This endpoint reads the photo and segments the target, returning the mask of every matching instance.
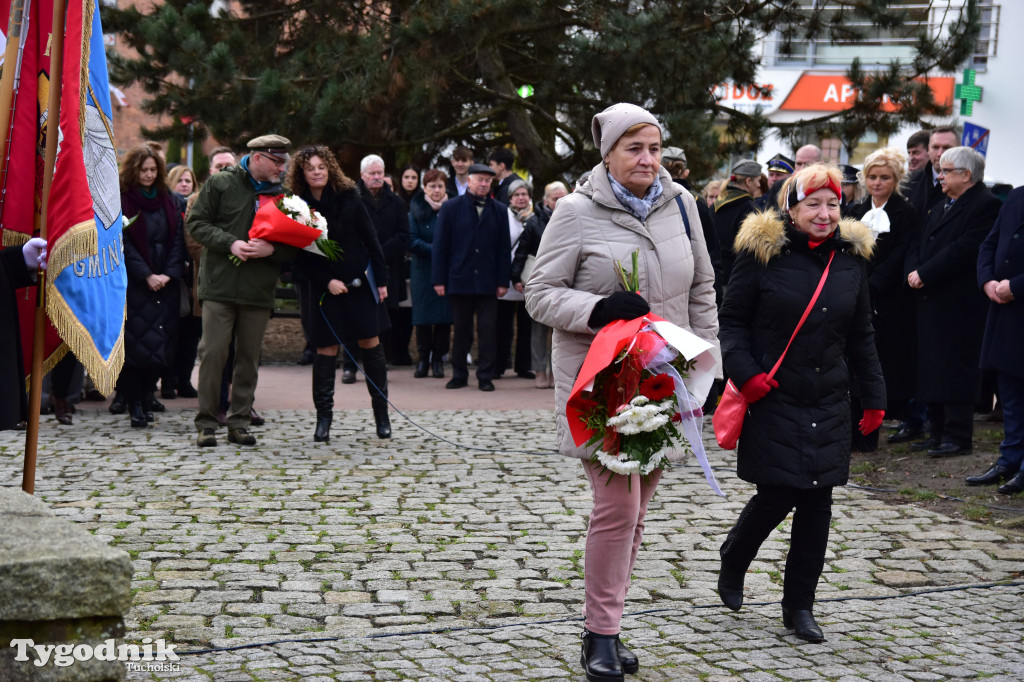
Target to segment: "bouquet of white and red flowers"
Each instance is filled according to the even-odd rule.
[[[297,195],[279,195],[261,204],[257,211],[249,232],[250,239],[259,239],[286,244],[323,256],[333,261],[338,260],[341,255],[341,249],[337,243],[327,237],[328,231],[326,219]],[[237,266],[242,262],[235,257],[230,257]]]
[[[574,385],[566,406],[570,430],[577,445],[597,446],[591,458],[612,476],[616,474],[647,476],[656,469],[670,467],[670,462],[691,454],[696,456],[712,489],[722,495],[707,461],[701,437],[703,415],[701,406],[713,380],[714,361],[707,352],[709,343],[653,314],[632,320],[618,320],[604,326],[595,338]]]

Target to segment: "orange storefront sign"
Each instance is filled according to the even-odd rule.
[[[803,74],[779,108],[783,110],[810,111],[839,111],[851,107],[859,94],[844,75],[819,75]],[[930,86],[936,103],[949,107],[952,101],[954,77],[931,77],[915,79],[921,82],[925,82]],[[898,107],[886,98],[882,110],[895,111]]]

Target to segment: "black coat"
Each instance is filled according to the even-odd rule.
[[[313,285],[314,290],[321,293],[326,291],[330,280],[336,279],[348,284],[358,278],[368,286],[365,272],[368,266],[372,266],[377,286],[388,286],[390,298],[389,268],[374,226],[358,191],[351,189],[336,192],[329,186],[324,188],[321,200],[315,200],[307,189],[300,197],[325,217],[328,227],[328,238],[338,243],[343,254],[336,262],[307,251],[301,251],[296,259],[296,267]]]
[[[930,160],[924,167],[911,174],[906,187],[905,196],[914,208],[918,216],[923,223],[932,209],[943,202],[945,197],[940,185],[935,182]]]
[[[408,214],[405,204],[386,184],[379,190],[376,196],[371,195],[363,182],[359,180],[359,192],[365,207],[377,232],[377,236],[388,267],[389,275],[386,279],[378,276],[377,286],[388,286],[387,306],[393,308],[406,298],[406,279],[407,275],[406,258],[408,253],[409,237]]]
[[[736,240],[737,258],[720,314],[720,336],[725,371],[739,387],[756,374],[767,373],[782,354],[821,277],[831,251],[836,250],[824,288],[775,376],[779,386],[749,408],[738,445],[738,477],[755,484],[805,489],[841,485],[847,482],[851,447],[850,369],[857,375],[863,409],[885,409],[885,388],[874,345],[865,259],[871,255],[873,235],[865,225],[851,220],[841,221],[839,232],[813,251],[808,245],[806,235],[783,223],[778,213],[770,212],[749,217]]]
[[[437,296],[431,280],[432,246],[435,237],[438,213],[427,202],[421,192],[411,202],[409,217],[410,230],[411,272],[412,322],[414,326],[444,324],[451,324],[452,314],[447,298]]]
[[[1002,372],[1024,379],[1024,284],[1024,187],[1018,187],[1009,194],[993,227],[979,249],[978,267],[978,286],[982,287],[986,282],[1008,280],[1015,300],[1000,305],[989,301],[989,306],[982,348],[981,367]]]
[[[7,331],[0,335],[0,416],[0,430],[15,429],[18,423],[27,419],[27,401],[25,387],[25,373],[23,360],[22,341],[19,328],[19,316],[15,291],[33,284],[34,274],[25,265],[21,247],[9,247],[0,251],[0,318],[5,321],[3,326]]]
[[[447,294],[495,295],[498,287],[510,286],[511,249],[508,208],[493,199],[487,199],[482,214],[478,215],[474,197],[467,193],[460,197],[446,201],[440,209],[432,250],[432,280],[434,285],[445,285]]]
[[[920,233],[920,222],[914,207],[900,195],[892,194],[883,209],[890,220],[890,232],[877,234],[874,253],[868,264],[869,286],[874,313],[875,341],[886,384],[886,393],[890,406],[901,405],[915,396],[917,327],[916,320],[916,298],[908,284],[904,267],[907,254],[911,246],[917,244]],[[850,216],[859,221],[872,207],[872,200],[869,196],[849,206]]]
[[[918,397],[926,402],[947,403],[974,403],[982,338],[987,308],[986,299],[977,286],[977,267],[979,247],[995,221],[1002,203],[980,181],[970,188],[945,212],[941,206],[932,211],[925,223],[918,244],[908,251],[906,272],[917,271],[924,286],[914,291],[918,299]]]
[[[706,202],[699,194],[695,193],[690,185],[685,179],[673,178],[673,180],[685,188],[695,199],[701,223],[702,231],[715,277],[714,287],[716,295],[716,303],[720,305],[724,291],[725,272],[722,260],[722,254],[713,214]]]
[[[125,335],[125,368],[161,369],[172,363],[175,352],[174,343],[181,304],[181,289],[186,253],[181,215],[175,214],[175,225],[168,224],[167,213],[161,209],[153,211],[141,211],[139,215],[145,220],[145,235],[148,248],[148,259],[140,251],[134,239],[123,238],[125,266],[127,277]],[[151,291],[145,278],[153,274],[162,274],[171,277],[171,282],[159,291]]]
[[[721,286],[728,286],[735,258],[734,242],[741,225],[746,217],[757,210],[753,197],[749,193],[730,185],[719,197],[714,206],[714,224],[717,234],[721,260]],[[716,284],[719,279],[716,271]]]
[[[523,232],[518,241],[511,268],[511,280],[512,284],[521,282],[522,273],[528,256],[536,256],[541,238],[551,216],[551,211],[544,206],[533,214],[525,223]]]

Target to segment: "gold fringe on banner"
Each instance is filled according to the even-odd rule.
[[[91,219],[71,226],[54,246],[53,250],[48,253],[47,261],[50,283],[54,280],[64,269],[85,258],[96,255],[98,251],[98,239],[95,221]]]
[[[90,332],[76,317],[54,284],[56,276],[47,279],[47,312],[52,323],[58,331],[61,337],[92,378],[97,389],[105,396],[109,396],[114,390],[116,382],[124,363],[124,322],[126,310],[122,312],[122,323],[120,333],[108,360],[104,360],[99,354]]]
[[[33,236],[28,234],[9,229],[4,229],[2,233],[2,246],[5,248],[15,246],[23,246]]]
[[[83,144],[86,128],[85,121],[86,103],[90,81],[89,76],[89,68],[91,41],[91,32],[93,24],[94,4],[93,0],[83,0],[82,55],[80,81],[79,124]]]
[[[49,357],[45,357],[43,362],[42,373],[44,377],[60,362],[69,350],[66,344],[61,343]],[[29,367],[29,371],[25,378],[25,389],[27,393],[31,390],[31,368]]]

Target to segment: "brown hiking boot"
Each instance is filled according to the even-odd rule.
[[[233,443],[252,446],[256,444],[256,439],[247,428],[242,427],[234,429],[228,429],[228,440]]]

